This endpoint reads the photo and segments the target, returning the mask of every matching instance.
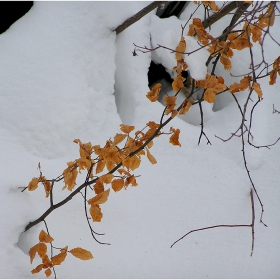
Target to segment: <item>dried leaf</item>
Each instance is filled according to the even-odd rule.
[[[44,268],[51,267],[53,267],[53,263],[52,262],[46,254],[42,257],[42,262],[44,266]]]
[[[225,55],[221,55],[220,57],[220,61],[223,65],[225,70],[230,71],[232,68],[231,62],[227,56]]]
[[[91,206],[89,210],[91,216],[93,221],[96,222],[100,222],[103,216],[103,214],[102,214],[100,206],[97,204],[91,204]]]
[[[91,253],[91,252],[79,247],[75,248],[71,250],[70,251],[71,254],[77,258],[81,259],[82,260],[88,260],[93,258],[92,254]]]
[[[45,265],[41,264],[39,265],[34,269],[30,272],[33,274],[40,272],[43,268],[43,266]]]
[[[98,180],[93,187],[96,194],[98,194],[104,192],[104,184]]]
[[[49,268],[45,270],[45,273],[46,277],[49,277],[52,273],[51,269]]]
[[[159,95],[162,85],[159,83],[157,83],[152,89],[152,90],[147,93],[146,97],[152,102],[154,102],[158,100]]]
[[[180,75],[178,75],[174,80],[172,83],[172,87],[175,92],[177,93],[180,89],[184,87],[184,83],[183,83],[185,80],[185,78]]]
[[[39,181],[39,178],[34,178],[29,182],[28,186],[28,190],[31,191],[35,191],[33,190],[37,189]]]
[[[120,124],[120,127],[121,131],[128,134],[129,133],[135,129],[135,126],[123,125],[125,124]]]
[[[124,179],[120,178],[121,179],[114,179],[111,184],[112,184],[112,189],[116,192],[121,190],[124,186]]]
[[[177,47],[176,48],[175,57],[177,61],[179,61],[183,60],[183,54],[181,53],[184,53],[186,49],[186,42],[183,36],[182,36],[180,41]]]
[[[102,183],[108,184],[111,183],[112,179],[113,181],[114,175],[112,174],[105,174],[101,176],[100,176],[98,180]]]
[[[256,92],[260,99],[264,99],[262,98],[263,94],[262,91],[260,87],[259,83],[255,82],[253,84],[253,88],[255,92]]]
[[[209,88],[205,91],[204,96],[204,100],[208,102],[209,103],[214,103],[214,102],[216,98],[216,93],[214,89],[215,88]]]
[[[170,130],[173,134],[172,135],[169,139],[169,142],[174,145],[177,145],[181,147],[181,145],[179,141],[179,139],[180,129],[173,129],[171,126]]]
[[[123,141],[127,136],[126,134],[117,133],[114,138],[114,143],[113,141],[114,145],[117,145]]]
[[[182,107],[179,112],[180,115],[182,115],[186,113],[192,105],[191,101],[190,103],[188,99],[185,99],[183,103]]]
[[[110,190],[111,189],[107,189],[107,190],[98,194],[94,197],[88,200],[88,204],[102,204],[106,202],[108,198]]]
[[[131,176],[126,178],[125,182],[125,186],[128,186],[130,184],[133,186],[137,186],[138,184],[136,181],[135,177],[136,176],[132,175]]]
[[[275,70],[272,70],[270,73],[270,78],[269,85],[272,85],[276,83],[277,73]]]
[[[146,149],[147,155],[147,157],[152,164],[156,164],[157,162],[153,155],[151,154],[148,148]]]
[[[49,243],[55,240],[48,234],[43,230],[42,229],[39,235],[39,240],[40,242]]]
[[[59,254],[54,256],[52,259],[53,266],[54,265],[60,265],[65,259],[67,255],[67,251],[66,250],[63,252],[59,253]]]
[[[30,248],[29,253],[30,258],[30,262],[32,263],[36,254],[37,252],[38,254],[42,259],[46,254],[47,250],[47,248],[46,244],[42,243],[39,243]]]
[[[107,163],[103,160],[100,160],[97,164],[96,170],[96,174],[97,174],[103,171],[106,164]]]
[[[164,101],[166,105],[167,109],[166,107],[165,114],[167,115],[173,111],[176,105],[176,96],[166,96],[165,98],[164,96]]]
[[[249,76],[248,76],[244,77],[244,78],[240,80],[240,83],[236,83],[236,81],[234,84],[230,85],[229,90],[232,93],[243,91],[250,86],[250,81],[253,79]]]
[[[76,166],[77,165],[73,162],[69,162],[67,163],[68,167],[63,171],[64,180],[65,184],[64,190],[67,186],[67,190],[72,191],[76,185],[76,180],[78,173],[77,169],[75,168]]]
[[[51,189],[51,185],[50,181],[48,181],[44,178],[46,177],[42,177],[45,179],[43,180],[41,180],[43,184],[45,190],[46,196],[47,197],[49,197]]]

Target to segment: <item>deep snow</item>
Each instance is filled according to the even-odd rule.
[[[147,2],[35,2],[31,10],[0,37],[1,85],[0,135],[2,164],[0,169],[1,183],[0,209],[2,214],[0,230],[0,277],[5,278],[43,278],[43,273],[32,275],[29,271],[36,266],[36,261],[31,265],[27,253],[30,247],[38,242],[38,235],[44,225],[40,224],[26,233],[21,234],[27,224],[42,214],[49,205],[42,188],[32,192],[23,192],[18,188],[26,186],[32,177],[38,176],[37,163],[41,163],[43,173],[48,178],[53,178],[61,174],[67,162],[78,157],[78,146],[71,141],[79,137],[82,142],[104,145],[105,141],[119,132],[119,123],[134,125],[141,130],[149,120],[159,121],[163,108],[160,102],[152,103],[144,96],[149,91],[147,73],[151,58],[160,60],[167,67],[173,67],[169,52],[132,55],[133,44],[149,46],[173,41],[173,36],[180,28],[181,23],[187,20],[194,4],[190,3],[180,19],[158,20],[153,11],[116,37],[113,29],[149,3]],[[251,240],[251,228],[223,228],[193,233],[170,249],[172,243],[190,230],[217,224],[247,224],[251,223],[250,184],[242,161],[240,137],[224,143],[213,135],[228,138],[240,125],[241,117],[234,101],[227,92],[218,97],[213,107],[209,103],[203,104],[206,116],[205,131],[211,142],[211,146],[203,139],[201,145],[197,145],[200,130],[197,107],[185,119],[175,118],[165,131],[171,126],[181,129],[180,139],[182,148],[171,146],[166,135],[155,140],[151,151],[159,163],[152,165],[144,157],[141,167],[136,170],[138,186],[116,193],[111,191],[108,202],[102,205],[103,221],[92,225],[96,231],[106,233],[98,239],[113,244],[109,246],[97,244],[91,237],[84,214],[82,197],[77,196],[64,206],[53,212],[47,219],[48,226],[56,247],[82,247],[91,251],[94,256],[93,260],[83,262],[69,255],[64,263],[55,269],[59,278],[278,278],[280,274],[279,262],[280,254],[279,181],[280,143],[269,149],[255,149],[247,145],[246,150],[248,165],[265,210],[263,218],[267,228],[259,223],[260,209],[255,196],[256,217],[254,254],[250,258]],[[273,103],[280,110],[279,77],[277,84],[271,87],[266,79],[261,80],[264,98],[255,110],[253,126],[254,143],[260,145],[273,143],[280,135],[279,114],[272,114]],[[238,75],[248,71],[248,52],[244,50],[234,54],[232,74]],[[268,39],[266,60],[272,62],[279,54],[279,47]],[[224,76],[227,86],[238,80],[218,66],[217,73]],[[62,183],[56,185],[55,202],[66,196],[68,191],[61,191]],[[193,75],[204,73],[203,56],[199,56],[198,70],[193,70]],[[271,31],[280,42],[279,19]],[[241,103],[245,100],[246,92],[236,94]],[[213,33],[221,31],[224,26],[213,26]],[[250,109],[257,100],[257,96],[253,96]],[[256,48],[255,59],[260,58]]]

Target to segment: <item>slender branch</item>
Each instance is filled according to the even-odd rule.
[[[251,226],[252,230],[252,243],[251,252],[251,256],[253,255],[254,243],[254,229],[255,215],[254,202],[253,195],[253,191],[251,188],[250,195],[251,199],[252,211],[252,222]]]
[[[251,202],[252,216],[252,220],[251,224],[243,224],[233,225],[229,224],[223,225],[217,225],[206,227],[195,229],[188,232],[184,235],[175,241],[170,247],[171,248],[178,242],[185,238],[188,235],[194,232],[196,232],[211,229],[215,228],[228,227],[232,228],[235,227],[251,227],[252,231],[252,240],[251,255],[252,257],[254,246],[254,227],[255,215],[254,204],[253,195],[253,191],[251,188],[250,194]]]
[[[53,248],[55,248],[52,243],[52,241],[50,242],[51,248],[51,260],[53,257]],[[42,221],[44,222],[48,235],[50,235],[50,234],[47,224],[45,220]],[[54,266],[52,268],[55,278],[56,279],[57,279],[56,274],[56,272]]]
[[[160,5],[169,2],[167,1],[155,1],[150,4],[137,13],[131,17],[129,18],[115,29],[114,31],[115,31],[117,35],[119,34],[127,28],[139,20],[147,14],[156,8]]]
[[[246,225],[242,224],[240,225],[218,225],[206,227],[193,230],[190,231],[174,242],[170,247],[171,248],[178,242],[184,238],[188,235],[194,232],[210,229],[221,227],[251,227],[251,225]]]

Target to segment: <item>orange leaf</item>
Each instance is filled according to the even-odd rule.
[[[39,265],[34,269],[30,272],[33,274],[40,272],[43,268],[43,266],[45,265],[41,264]]]
[[[46,195],[46,197],[49,197],[51,189],[51,185],[50,181],[48,181],[44,178],[45,179],[41,182],[43,183]]]
[[[111,183],[112,179],[113,181],[114,175],[112,174],[105,174],[101,176],[100,176],[98,180],[102,183],[108,184]]]
[[[70,251],[71,254],[77,258],[81,259],[82,260],[88,260],[93,258],[92,254],[91,253],[91,252],[79,247],[75,248],[71,250]]]
[[[153,155],[151,154],[148,148],[146,149],[147,155],[147,157],[152,164],[156,164],[157,162]]]
[[[103,216],[103,214],[102,214],[100,206],[97,204],[91,204],[91,206],[89,210],[91,216],[93,221],[96,222],[100,222]]]
[[[29,253],[30,258],[30,262],[32,263],[36,254],[37,252],[38,254],[42,259],[46,254],[47,250],[47,248],[46,244],[42,243],[39,243],[30,248]]]
[[[49,268],[45,270],[45,273],[46,277],[49,277],[52,273],[51,269]]]
[[[137,183],[134,175],[130,175],[132,176],[126,178],[125,182],[125,186],[128,186],[130,184],[133,186],[137,186],[138,184]]]
[[[96,171],[97,174],[103,171],[104,168],[106,163],[104,160],[100,160],[97,164]]]
[[[216,93],[214,89],[215,88],[209,88],[205,91],[204,96],[204,100],[208,102],[209,103],[214,103],[214,102],[216,98]]]
[[[42,258],[42,263],[44,264],[44,268],[51,267],[53,267],[53,264],[47,255],[44,255]]]
[[[177,47],[176,48],[175,57],[177,61],[179,61],[183,60],[183,54],[181,53],[184,53],[186,49],[186,42],[183,36],[182,36],[180,41]]]
[[[255,92],[256,92],[260,99],[264,99],[262,98],[263,94],[262,91],[260,87],[259,83],[255,82],[253,84],[253,88]]]
[[[104,192],[104,184],[98,180],[93,187],[96,194],[98,194]]]
[[[179,139],[180,129],[173,129],[171,126],[170,130],[173,134],[172,135],[169,139],[169,141],[171,144],[181,146],[180,141],[179,143]]]
[[[38,178],[34,178],[29,182],[28,186],[28,190],[31,191],[35,191],[33,190],[37,189],[39,181],[39,180]]]
[[[114,145],[117,145],[123,141],[127,136],[126,134],[117,133],[114,138]]]
[[[185,80],[185,78],[180,75],[178,75],[174,80],[172,83],[172,87],[175,92],[177,93],[180,89],[184,87],[184,83],[183,83]]]
[[[63,189],[65,189],[67,187],[68,190],[71,191],[73,190],[76,184],[76,180],[78,173],[77,169],[75,168],[76,164],[73,162],[68,162],[67,164],[68,166],[63,172],[64,179],[65,185]]]
[[[123,125],[125,124],[120,124],[120,127],[121,131],[128,134],[129,133],[135,129],[135,126]]]
[[[277,76],[277,72],[274,70],[273,69],[270,73],[270,78],[269,85],[271,85],[275,84]]]
[[[120,174],[124,174],[129,177],[130,176],[132,175],[127,171],[124,169],[120,169],[122,168],[118,169],[118,171]]]
[[[152,90],[147,93],[146,97],[152,102],[158,101],[157,100],[159,96],[160,91],[162,86],[160,83],[157,83],[152,89]]]
[[[164,96],[164,101],[167,107],[165,111],[166,116],[167,115],[174,110],[174,109],[176,105],[176,96],[166,96],[165,98]]]
[[[65,259],[67,255],[67,251],[66,250],[63,252],[59,253],[59,254],[54,256],[53,258],[52,256],[52,261],[53,265],[60,265]]]
[[[39,235],[39,240],[40,242],[49,243],[55,240],[48,234],[43,230],[42,229]]]
[[[107,190],[98,194],[94,197],[88,200],[88,204],[102,204],[106,202],[108,198],[110,190],[111,189],[107,189]]]
[[[232,68],[231,62],[227,56],[223,55],[221,55],[220,58],[220,62],[224,65],[224,69],[230,71]]]
[[[124,186],[124,179],[120,178],[122,179],[116,179],[112,181],[112,189],[116,192],[121,190]]]
[[[182,107],[179,112],[180,115],[182,115],[186,113],[192,105],[192,103],[190,103],[188,99],[184,99],[186,100],[184,101]]]
[[[243,91],[250,86],[250,81],[253,79],[249,76],[248,76],[244,77],[244,78],[240,80],[240,83],[236,83],[236,81],[234,84],[230,85],[229,90],[232,93]]]

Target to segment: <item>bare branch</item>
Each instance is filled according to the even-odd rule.
[[[160,5],[165,3],[169,1],[155,1],[150,4],[134,15],[128,19],[120,25],[114,30],[118,36],[118,34],[119,34],[127,28],[139,20],[147,14],[156,8]]]

